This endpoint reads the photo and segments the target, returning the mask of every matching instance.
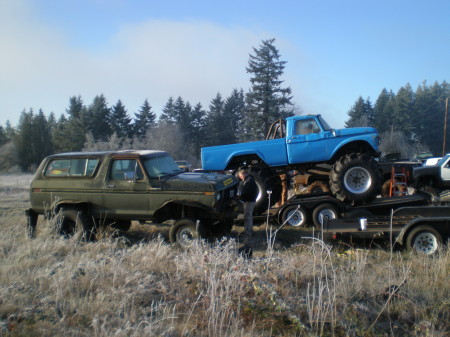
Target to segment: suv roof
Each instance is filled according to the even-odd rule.
[[[122,150],[118,151],[103,151],[81,152],[69,152],[56,154],[49,156],[49,158],[64,157],[78,157],[95,156],[118,155],[127,155],[144,156],[148,157],[168,155],[168,153],[164,151],[156,150]]]

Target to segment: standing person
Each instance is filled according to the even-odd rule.
[[[247,247],[251,245],[252,238],[253,234],[253,211],[255,206],[255,202],[258,194],[258,188],[254,178],[250,175],[244,170],[240,170],[238,175],[241,180],[239,187],[238,193],[243,204],[244,222],[245,236],[244,243],[244,247]]]

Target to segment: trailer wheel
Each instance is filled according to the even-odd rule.
[[[298,205],[291,205],[293,206],[286,207],[282,214],[282,224],[287,224],[294,227],[305,226],[307,222],[308,218],[308,214],[304,208]]]
[[[440,233],[433,228],[427,225],[423,225],[413,229],[408,235],[406,241],[406,246],[408,250],[428,255],[432,255],[436,253],[443,243]]]
[[[380,191],[381,186],[381,173],[374,159],[368,155],[352,153],[342,156],[333,166],[330,175],[330,186],[332,191],[336,198],[342,201],[362,202],[374,199]]]
[[[193,245],[196,240],[207,237],[206,236],[205,228],[200,221],[196,224],[195,220],[185,218],[177,221],[171,226],[169,234],[169,238],[171,243],[175,243],[184,248],[187,248]]]
[[[338,208],[334,205],[330,203],[319,204],[314,210],[313,213],[313,220],[315,227],[319,229],[323,227],[322,226],[325,220],[331,219],[335,219],[340,218],[340,214]]]
[[[93,222],[87,214],[83,211],[74,207],[67,206],[65,207],[61,207],[56,215],[53,217],[52,222],[54,229],[56,233],[65,237],[66,238],[70,237],[78,233],[80,233],[79,239],[82,241],[92,241],[95,237],[95,227]]]

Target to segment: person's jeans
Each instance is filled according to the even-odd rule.
[[[255,207],[255,202],[244,202],[243,206],[244,220],[244,228],[245,232],[244,245],[250,245],[252,240],[253,232],[253,211]]]

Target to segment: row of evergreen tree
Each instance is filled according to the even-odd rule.
[[[436,82],[430,86],[424,81],[414,92],[410,84],[403,86],[395,93],[391,90],[383,89],[373,105],[370,99],[359,97],[348,113],[349,118],[346,122],[346,127],[363,126],[372,126],[377,128],[385,145],[390,152],[399,152],[406,156],[415,151],[429,151],[440,157],[443,152],[450,152],[450,127],[446,127],[446,116],[448,108],[448,99],[450,95],[450,84],[444,81],[440,83]],[[444,146],[444,130],[446,130],[446,143]]]
[[[54,113],[50,113],[47,117],[41,109],[36,113],[31,109],[22,111],[17,127],[12,127],[8,121],[5,128],[0,125],[0,145],[3,145],[1,152],[6,160],[0,164],[0,170],[6,171],[12,166],[19,166],[21,170],[29,170],[36,166],[48,154],[70,151],[131,148],[152,148],[166,150],[178,159],[188,159],[198,165],[201,147],[262,139],[272,120],[293,115],[294,111],[290,87],[284,87],[282,78],[286,61],[282,61],[274,39],[264,40],[258,48],[253,48],[246,70],[250,75],[251,88],[246,93],[241,89],[233,89],[230,95],[224,98],[219,92],[211,101],[207,110],[199,103],[192,105],[181,97],[169,99],[157,116],[147,98],[131,118],[121,99],[110,107],[104,95],[97,95],[90,105],[85,105],[81,96],[70,97],[67,111],[57,119]],[[177,147],[173,146],[175,138],[179,140]]]

